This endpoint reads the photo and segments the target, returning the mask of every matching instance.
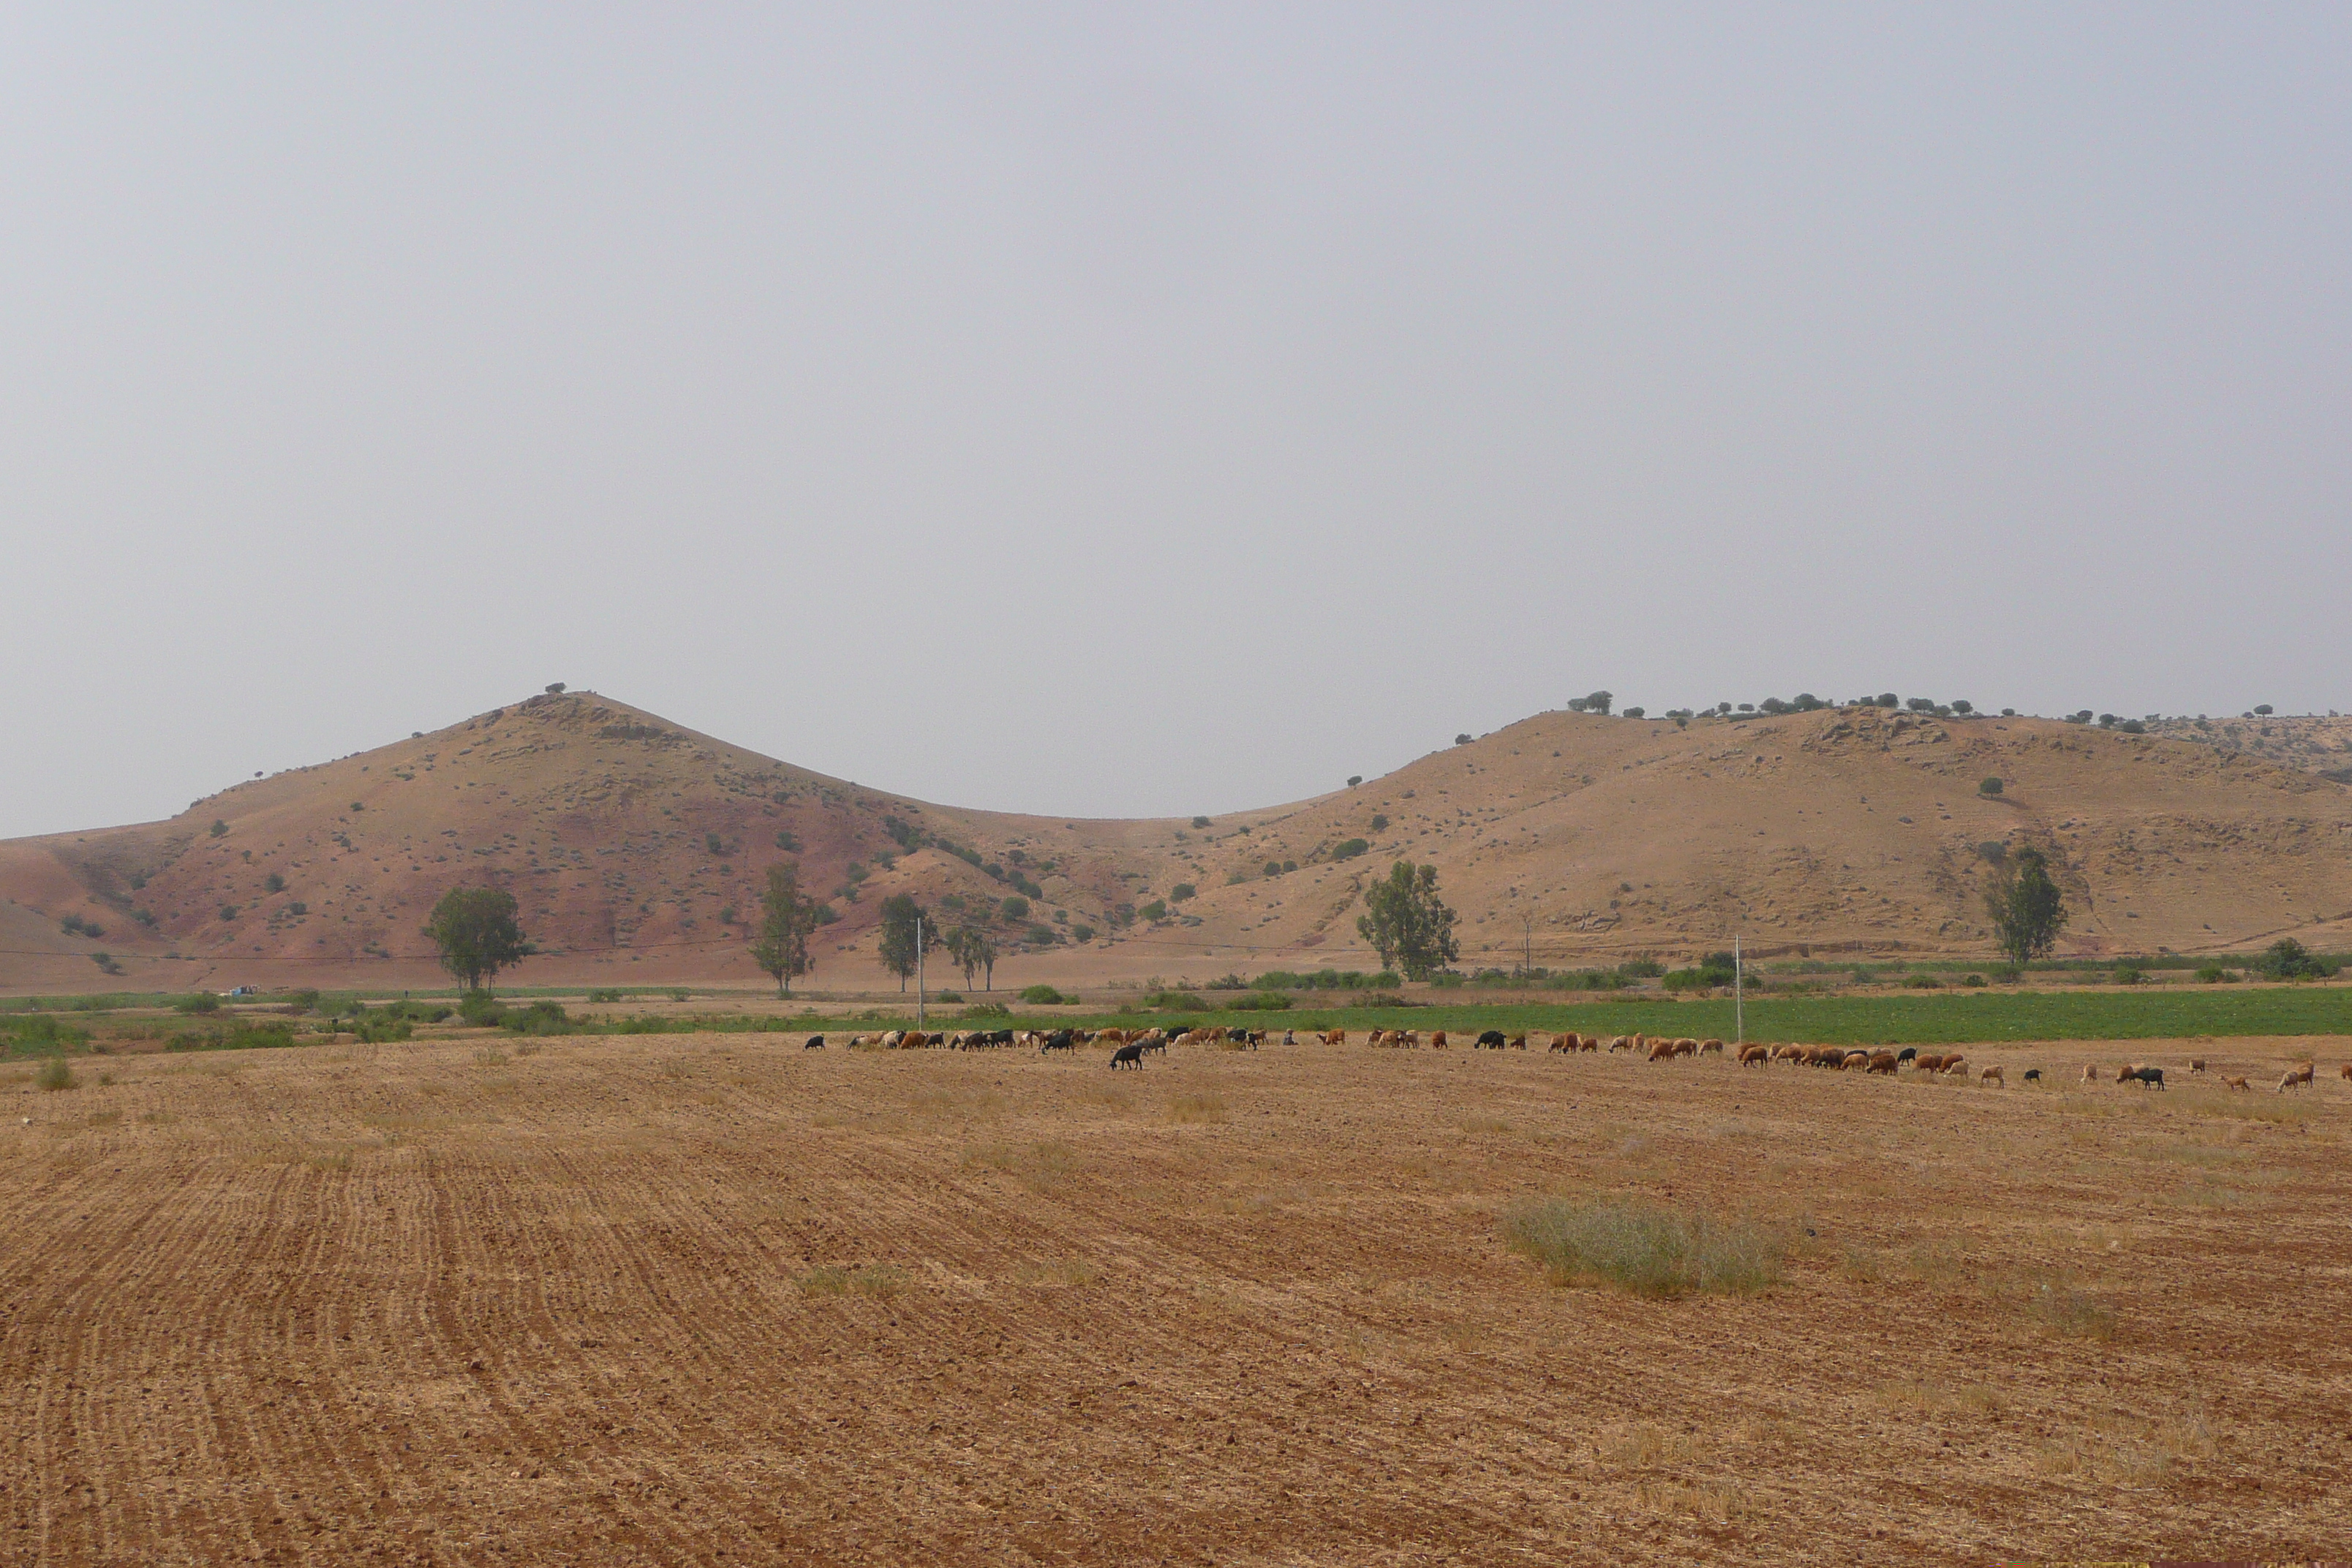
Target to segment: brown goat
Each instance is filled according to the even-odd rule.
[[[2315,1063],[2307,1061],[2283,1075],[2277,1086],[2278,1091],[2282,1092],[2290,1086],[2300,1088],[2313,1085],[2315,1074]]]
[[[2224,1077],[2223,1081],[2228,1089],[2233,1091],[2244,1092],[2251,1091],[2247,1078],[2242,1077]]]
[[[1999,1065],[1992,1065],[1984,1068],[1979,1075],[1980,1084],[1989,1083],[1997,1083],[2005,1089],[2006,1084],[2002,1067]]]

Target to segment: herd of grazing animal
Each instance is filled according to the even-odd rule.
[[[845,1042],[855,1048],[983,1050],[1034,1047],[1042,1054],[1074,1052],[1079,1045],[1111,1045],[1113,1069],[1140,1069],[1143,1057],[1176,1044],[1255,1050],[1267,1042],[1268,1030],[1218,1026],[1188,1028],[1100,1029],[895,1030],[850,1036]],[[1970,1069],[1964,1055],[1847,1047],[1754,1044],[1735,1048],[1738,1066],[1769,1067],[1775,1062],[1893,1077],[1907,1065],[1917,1074],[1968,1078]],[[1606,1037],[1565,1030],[1554,1035],[1548,1047],[1551,1054],[1620,1053],[1652,1062],[1731,1052],[1721,1039],[1631,1035]],[[1366,1033],[1367,1043],[1380,1048],[1448,1048],[1450,1032],[1375,1028]],[[2164,1068],[2133,1061],[2115,1069],[2115,1082],[2160,1089],[2167,1088]],[[1528,1049],[1529,1034],[1489,1028],[1470,1041],[1472,1049]],[[2305,1060],[2281,1075],[2275,1091],[2314,1087],[2316,1063]],[[2002,1066],[1984,1066],[1976,1075],[1979,1084],[2008,1087]],[[1337,1027],[1311,1033],[1310,1037],[1328,1046],[1346,1045],[1349,1030]],[[2100,1067],[2087,1063],[2080,1072],[2084,1086],[2105,1081]],[[2223,1077],[2221,1081],[2231,1092],[2248,1092],[2247,1077]],[[803,1040],[803,1049],[825,1049],[828,1037],[817,1033]],[[2208,1061],[2201,1057],[2189,1058],[2189,1076],[2206,1075]],[[2043,1082],[2042,1070],[2032,1068],[2021,1074],[2023,1083]],[[1295,1046],[1298,1036],[1286,1029],[1280,1043]],[[2339,1075],[2352,1084],[2352,1063],[2346,1063]]]

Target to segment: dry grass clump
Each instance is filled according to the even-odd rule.
[[[1460,1120],[1459,1129],[1465,1135],[1475,1136],[1484,1134],[1507,1134],[1513,1131],[1512,1124],[1505,1120],[1491,1116],[1470,1116]]]
[[[2079,1477],[2095,1482],[2152,1486],[2166,1479],[2179,1463],[2211,1458],[2220,1447],[2203,1416],[2195,1415],[2148,1422],[2118,1415],[2095,1416],[2077,1433],[2042,1442],[2032,1453],[2035,1470],[2049,1477]]]
[[[503,1066],[509,1059],[504,1051],[495,1047],[481,1047],[473,1052],[473,1059],[477,1064],[484,1066]]]
[[[1045,1142],[1022,1146],[1001,1142],[977,1145],[966,1151],[962,1163],[967,1169],[989,1169],[1013,1175],[1034,1191],[1042,1191],[1059,1183],[1076,1169],[1076,1152],[1066,1142]]]
[[[1595,1436],[1595,1455],[1604,1462],[1623,1467],[1644,1468],[1661,1464],[1685,1464],[1697,1458],[1697,1445],[1688,1435],[1670,1432],[1652,1422],[1613,1424],[1605,1427]]]
[[[1167,1121],[1178,1123],[1218,1122],[1226,1120],[1226,1108],[1222,1097],[1214,1093],[1189,1093],[1172,1096],[1168,1105]]]
[[[1889,1408],[1914,1411],[1923,1414],[1963,1413],[1990,1417],[2001,1415],[2007,1408],[2007,1401],[2000,1392],[1988,1384],[1973,1384],[1954,1388],[1928,1380],[1905,1380],[1883,1384],[1874,1392],[1878,1402]]]
[[[1643,1296],[1666,1299],[1697,1292],[1751,1294],[1778,1283],[1787,1247],[1776,1234],[1750,1222],[1678,1213],[1657,1205],[1636,1203],[1579,1204],[1554,1200],[1518,1206],[1506,1213],[1500,1225],[1507,1246],[1541,1265],[1556,1284],[1603,1283]]]
[[[2116,1330],[2116,1318],[2113,1310],[2084,1293],[2064,1283],[2045,1278],[2032,1283],[2025,1301],[2025,1312],[2048,1331],[2060,1334],[2105,1342],[2113,1339]]]
[[[34,1084],[41,1091],[58,1091],[73,1089],[78,1086],[71,1068],[63,1056],[45,1058],[34,1074]]]
[[[805,1296],[839,1295],[851,1292],[885,1299],[900,1294],[908,1286],[903,1273],[887,1266],[870,1265],[854,1270],[838,1266],[823,1266],[793,1278],[793,1282]]]
[[[1024,1264],[1015,1268],[1013,1278],[1016,1284],[1043,1289],[1067,1289],[1081,1288],[1097,1282],[1102,1278],[1100,1268],[1082,1259],[1055,1259]]]

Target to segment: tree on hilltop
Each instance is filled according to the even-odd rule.
[[[468,990],[487,991],[499,970],[511,967],[537,951],[519,926],[517,901],[511,893],[493,889],[452,889],[436,902],[423,932],[437,947],[441,965]]]

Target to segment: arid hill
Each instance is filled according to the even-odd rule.
[[[1744,938],[1762,952],[1989,951],[1979,891],[1998,849],[2032,841],[2053,852],[2074,913],[2069,951],[2120,952],[2235,949],[2284,933],[2341,945],[2352,922],[2352,790],[2310,769],[2206,744],[2032,719],[1940,719],[1859,708],[1689,723],[1548,712],[1330,796],[1202,821],[1032,818],[920,803],[795,768],[588,692],[542,696],[375,751],[236,785],[165,822],[0,843],[0,984],[8,989],[435,983],[420,925],[442,890],[464,883],[512,889],[544,953],[517,978],[536,982],[758,981],[744,951],[766,867],[789,858],[839,917],[819,941],[819,987],[876,986],[871,932],[882,898],[910,890],[947,923],[988,923],[1005,953],[996,981],[1208,978],[1229,970],[1368,965],[1353,927],[1364,885],[1399,857],[1435,863],[1462,921],[1465,963],[1593,963],[1648,951],[1670,957]]]

